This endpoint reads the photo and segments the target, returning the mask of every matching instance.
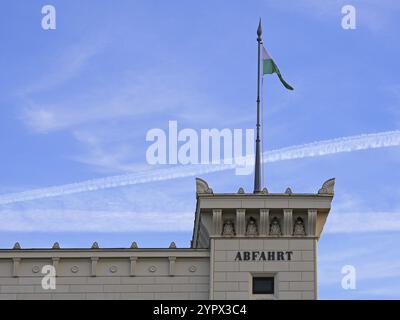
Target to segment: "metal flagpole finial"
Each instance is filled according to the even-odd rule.
[[[260,18],[258,27],[257,32],[259,42],[261,40],[262,32],[262,27],[261,18]]]

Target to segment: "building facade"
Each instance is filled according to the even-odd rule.
[[[216,194],[203,179],[196,179],[197,200],[193,234],[190,248],[176,248],[173,242],[168,249],[140,249],[134,242],[130,248],[118,249],[101,249],[95,242],[90,249],[63,249],[56,243],[51,249],[22,249],[17,242],[13,249],[0,249],[0,299],[222,299],[317,299],[317,244],[329,213],[334,193],[334,179],[326,181],[316,194],[294,194],[289,187],[283,194],[270,193],[265,189],[260,193],[245,193],[242,188],[235,194]]]

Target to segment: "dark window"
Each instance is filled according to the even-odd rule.
[[[253,294],[274,294],[274,277],[254,277],[253,280]]]

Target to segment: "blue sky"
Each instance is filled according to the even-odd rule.
[[[285,90],[275,75],[266,77],[264,87],[264,149],[271,150],[344,137],[391,132],[390,146],[373,142],[363,149],[357,143],[348,151],[268,163],[264,166],[265,184],[271,192],[282,192],[289,186],[296,192],[316,192],[325,180],[336,176],[336,192],[332,210],[319,245],[319,294],[321,299],[391,299],[400,297],[400,251],[397,246],[400,236],[399,139],[400,114],[399,45],[398,38],[400,6],[395,0],[333,1],[328,0],[264,1],[168,1],[7,1],[2,2],[0,72],[0,196],[105,177],[164,169],[177,170],[181,168],[151,167],[146,163],[146,133],[153,128],[167,129],[169,120],[176,120],[180,129],[222,128],[253,128],[255,119],[256,67],[256,30],[259,17],[263,18],[264,44],[275,59],[287,81],[296,89],[292,92]],[[133,240],[143,247],[164,247],[174,240],[180,248],[189,246],[195,207],[195,178],[190,175],[184,178],[137,184],[5,204],[0,204],[0,247],[9,248],[18,240],[23,247],[48,247],[58,240],[63,247],[89,247],[95,240],[103,247],[128,247]],[[252,192],[252,176],[236,176],[234,170],[224,170],[201,175],[216,192],[235,192],[240,187]],[[53,4],[57,11],[57,30],[44,31],[41,27],[41,7],[46,4]],[[341,26],[341,8],[345,3],[356,7],[357,30],[344,30]],[[350,264],[357,269],[357,290],[341,289],[341,267]]]

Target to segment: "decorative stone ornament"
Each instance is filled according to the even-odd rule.
[[[77,266],[72,266],[71,269],[72,274],[73,273],[77,273],[79,271],[79,267]]]
[[[334,192],[335,178],[331,178],[333,179],[330,179],[325,182],[324,183],[321,189],[319,189],[318,194],[334,195]]]
[[[222,235],[225,236],[234,236],[235,234],[234,224],[232,220],[228,219],[230,220],[225,221],[224,225],[223,223],[223,228]]]
[[[118,270],[117,266],[111,266],[109,270],[110,270],[111,273],[116,273]]]
[[[285,194],[292,195],[292,191],[290,187],[288,187],[285,192]]]
[[[197,267],[193,265],[189,267],[189,272],[193,273],[197,271]]]
[[[268,189],[267,188],[263,188],[261,193],[264,194],[268,194]]]
[[[150,266],[148,270],[149,270],[149,272],[153,273],[157,271],[157,267],[153,265],[154,266]]]
[[[199,194],[213,194],[213,190],[210,188],[209,187],[206,181],[202,179],[198,178],[196,178],[196,193]]]
[[[58,242],[55,242],[52,247],[52,249],[60,249],[60,246]]]
[[[132,242],[131,246],[129,247],[132,249],[137,249],[138,247],[137,243],[136,242]]]
[[[238,191],[238,194],[245,194],[245,192],[243,188],[241,186]]]
[[[99,246],[97,242],[94,242],[91,247],[91,249],[99,249]]]
[[[271,222],[270,226],[270,230],[269,234],[275,236],[280,236],[282,234],[281,231],[280,223],[277,217],[274,217]]]
[[[302,236],[306,235],[305,230],[304,222],[302,218],[298,216],[295,222],[294,227],[293,234],[298,236]]]
[[[20,250],[21,248],[20,244],[18,243],[20,242],[16,242],[14,245],[13,250]]]
[[[35,273],[39,273],[40,271],[40,267],[39,266],[35,266],[32,268],[32,272]]]
[[[176,242],[171,242],[170,246],[168,247],[171,249],[176,249],[177,247],[175,243]]]
[[[249,236],[257,236],[258,234],[257,225],[256,220],[252,217],[249,218],[246,229],[246,235]]]

